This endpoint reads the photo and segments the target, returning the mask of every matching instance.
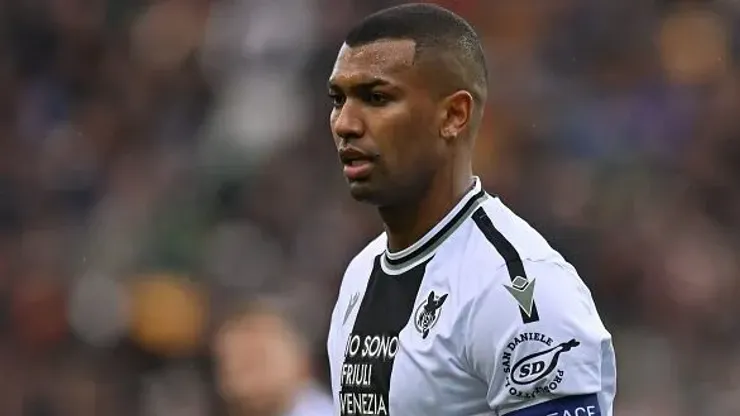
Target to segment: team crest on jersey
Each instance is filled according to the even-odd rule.
[[[561,356],[579,346],[580,342],[575,339],[560,343],[556,343],[552,338],[544,334],[536,332],[528,332],[517,335],[506,345],[502,359],[502,368],[506,376],[506,386],[510,395],[525,398],[534,398],[538,396],[555,392],[563,379],[565,371],[560,364]]]
[[[448,294],[437,296],[434,291],[431,291],[425,301],[420,304],[416,311],[414,319],[415,328],[422,334],[422,338],[424,339],[428,336],[430,329],[437,323],[441,311],[441,307],[447,298]]]

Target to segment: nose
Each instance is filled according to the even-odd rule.
[[[342,106],[333,110],[332,115],[332,129],[337,137],[345,141],[361,138],[364,134],[364,123],[361,116],[361,110],[357,106],[352,104],[350,100],[347,100]]]

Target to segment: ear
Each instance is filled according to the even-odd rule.
[[[440,128],[440,136],[447,140],[452,140],[458,137],[469,124],[472,118],[472,113],[474,109],[474,100],[471,94],[467,91],[463,90],[459,90],[448,96],[443,100],[442,107],[442,120]]]

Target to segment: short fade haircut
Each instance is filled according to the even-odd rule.
[[[464,89],[470,92],[478,103],[482,104],[486,100],[488,75],[484,51],[477,33],[466,20],[454,13],[440,6],[422,3],[412,3],[384,9],[366,17],[348,33],[344,42],[350,47],[361,46],[382,40],[410,40],[414,42],[416,50],[414,59],[427,55],[435,58],[453,60],[445,67],[454,66],[456,70],[446,71],[454,87]]]

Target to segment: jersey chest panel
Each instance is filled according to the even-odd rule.
[[[334,359],[338,365],[340,415],[427,415],[478,415],[491,414],[485,403],[486,388],[484,383],[465,372],[460,363],[460,335],[454,327],[460,302],[452,296],[449,279],[436,278],[438,272],[429,270],[427,262],[401,275],[386,275],[376,262],[358,307],[354,320],[345,324],[341,339],[334,343]]]

